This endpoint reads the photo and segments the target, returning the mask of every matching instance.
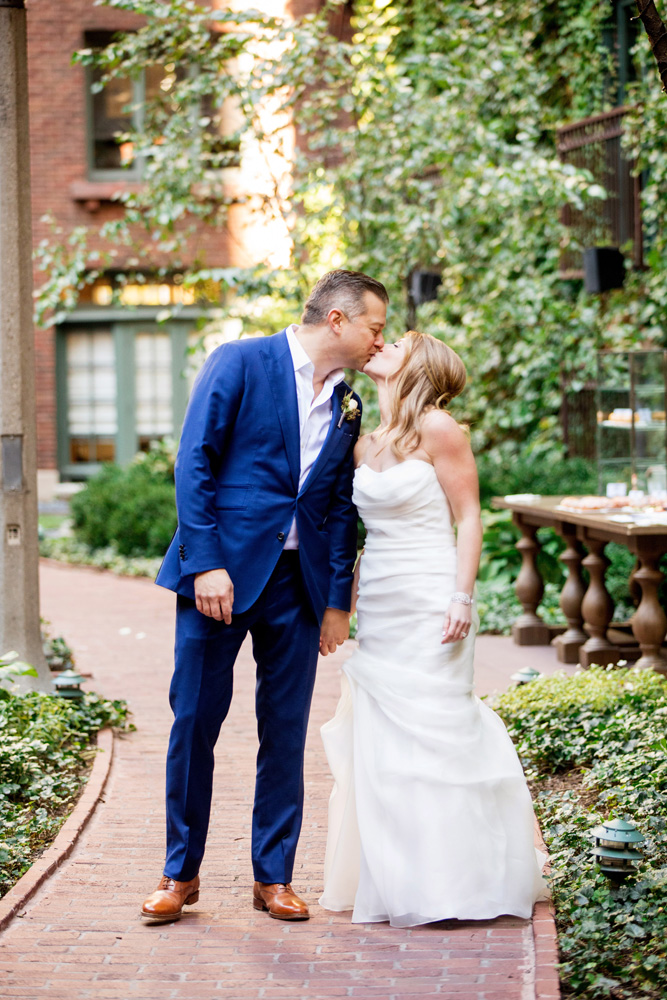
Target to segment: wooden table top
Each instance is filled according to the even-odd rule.
[[[563,496],[542,496],[518,494],[492,498],[492,506],[497,509],[507,509],[520,514],[532,515],[531,519],[538,519],[545,524],[565,523],[582,525],[591,528],[603,529],[617,536],[633,537],[640,536],[667,536],[667,513],[655,514],[634,509],[631,515],[628,510],[616,508],[606,511],[579,511],[559,506]],[[627,521],[618,518],[633,518]],[[660,520],[653,521],[654,516]]]

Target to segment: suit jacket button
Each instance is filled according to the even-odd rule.
[[[281,531],[282,532],[278,532],[277,537],[278,541],[282,542],[285,538],[285,534]]]

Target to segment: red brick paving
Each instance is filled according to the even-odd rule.
[[[95,674],[87,686],[111,697],[128,698],[138,732],[118,739],[104,798],[68,860],[47,882],[0,937],[1,997],[59,1000],[151,1000],[186,997],[190,1000],[333,1000],[338,997],[416,1000],[434,996],[478,1000],[532,1000],[536,995],[535,955],[532,922],[508,916],[491,921],[447,922],[402,931],[384,924],[352,925],[348,915],[322,911],[315,901],[321,891],[329,777],[318,728],[334,711],[339,689],[339,666],[353,644],[320,661],[307,749],[305,813],[293,884],[311,905],[312,918],[308,923],[290,924],[269,919],[251,906],[250,827],[256,742],[253,708],[254,678],[248,646],[237,664],[234,702],[217,747],[213,810],[199,901],[178,924],[149,926],[138,918],[139,902],[156,886],[164,857],[164,759],[170,720],[167,692],[171,671],[174,597],[149,582],[44,562],[42,566],[42,613],[76,650],[78,669]],[[557,668],[549,650],[518,650],[507,640],[482,639],[479,652],[478,693],[507,687],[509,674],[528,661],[541,669]]]

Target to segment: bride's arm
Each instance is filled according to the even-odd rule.
[[[422,421],[422,446],[432,461],[441,486],[447,497],[457,529],[457,572],[456,591],[472,595],[479,564],[482,542],[482,530],[477,470],[469,442],[464,432],[450,415],[442,411],[431,411]],[[465,635],[469,629],[472,615],[471,606],[459,603],[452,603],[447,611],[445,623],[445,641],[456,641]]]

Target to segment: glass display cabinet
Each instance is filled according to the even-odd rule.
[[[596,391],[598,488],[601,495],[623,495],[621,484],[629,491],[634,489],[653,495],[664,495],[667,490],[667,351],[659,349],[623,351],[607,350],[598,352],[598,374]],[[609,484],[619,484],[608,489]]]

